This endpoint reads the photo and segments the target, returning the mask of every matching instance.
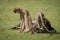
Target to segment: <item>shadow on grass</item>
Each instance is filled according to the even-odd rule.
[[[60,32],[51,33],[45,32],[44,33],[41,32],[37,34],[49,34],[51,36],[54,34],[60,34]]]
[[[39,34],[51,34],[47,32],[42,33],[43,32],[37,33]],[[51,33],[54,34],[60,34],[60,32],[55,32],[57,33]]]

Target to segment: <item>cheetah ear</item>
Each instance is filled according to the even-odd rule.
[[[21,8],[17,8],[16,7],[17,11],[22,11],[22,9]]]
[[[19,11],[22,9],[18,8],[18,12]]]

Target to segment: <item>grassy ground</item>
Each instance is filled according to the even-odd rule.
[[[51,23],[54,28],[59,32],[60,32],[60,1],[58,0],[0,0],[0,40],[60,40],[60,33],[57,33],[50,36],[49,34],[44,34],[46,33],[41,34],[43,33],[37,34],[32,34],[34,35],[27,33],[22,33],[24,32],[21,33],[17,30],[12,30],[11,28],[15,26],[17,26],[15,25],[19,23],[19,15],[18,14],[14,14],[13,12],[13,8],[17,7],[24,8],[25,8],[29,11],[32,18],[33,19],[34,19],[36,12],[41,11],[39,12],[43,12],[45,16]]]

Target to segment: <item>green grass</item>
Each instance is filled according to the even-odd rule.
[[[46,33],[41,34],[43,33],[38,34],[34,34],[24,33],[23,32],[21,33],[17,30],[12,30],[11,28],[15,26],[19,23],[19,15],[18,14],[14,14],[13,9],[16,7],[24,8],[28,10],[33,20],[35,18],[36,12],[41,11],[39,12],[43,12],[45,16],[51,23],[54,28],[60,33],[60,0],[0,0],[0,40],[60,40],[60,34],[54,34],[50,36],[49,34],[44,34]]]

